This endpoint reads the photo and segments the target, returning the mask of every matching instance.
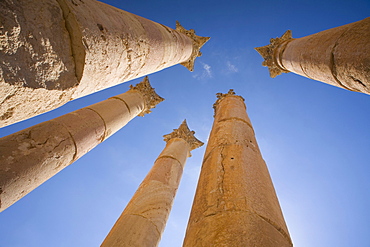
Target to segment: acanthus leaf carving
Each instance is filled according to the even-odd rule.
[[[149,81],[148,76],[146,76],[143,81],[134,86],[130,84],[130,90],[135,90],[140,92],[143,96],[145,102],[145,106],[143,110],[140,114],[137,115],[142,116],[143,116],[150,113],[152,108],[155,108],[157,104],[158,104],[163,101],[164,101],[164,98],[160,97],[155,91],[153,87],[150,85]]]
[[[188,143],[190,147],[190,151],[202,146],[204,143],[199,140],[194,136],[195,132],[196,131],[191,131],[188,127],[186,120],[184,120],[178,129],[174,129],[172,133],[162,136],[164,137],[164,141],[168,142],[170,140],[174,138],[180,138],[184,140]]]
[[[293,40],[291,30],[287,30],[281,37],[273,38],[270,39],[270,44],[265,46],[255,48],[255,49],[264,59],[262,65],[268,67],[270,74],[271,77],[273,78],[283,73],[287,73],[291,72],[283,68],[278,64],[276,56],[276,50],[281,44],[286,43],[290,40]]]
[[[217,99],[213,106],[213,107],[216,112],[216,108],[220,101],[227,97],[232,96],[238,97],[242,99],[244,101],[245,101],[243,97],[239,95],[236,95],[233,89],[230,89],[227,94],[221,93],[216,93]]]
[[[177,31],[188,36],[191,40],[192,38],[193,45],[193,49],[192,53],[190,57],[186,62],[182,62],[181,65],[185,66],[187,68],[191,71],[193,71],[194,67],[194,63],[196,58],[201,56],[202,54],[200,51],[201,47],[211,38],[209,37],[203,37],[196,35],[194,29],[186,30],[177,20],[176,23],[176,31]]]

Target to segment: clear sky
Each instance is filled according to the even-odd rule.
[[[197,59],[194,72],[190,72],[180,64],[148,76],[160,97],[167,99],[156,107],[151,114],[136,118],[114,135],[15,204],[0,214],[0,247],[82,247],[99,246],[121,213],[165,145],[162,136],[169,133],[186,118],[189,126],[201,141],[206,142],[213,122],[213,106],[218,92],[226,93],[230,88],[245,98],[248,113],[253,125],[261,152],[268,166],[295,247],[361,247],[370,246],[370,110],[370,96],[337,88],[290,73],[281,75],[273,79],[269,77],[268,69],[261,66],[262,57],[252,48],[269,44],[269,39],[280,36],[290,28],[296,38],[363,19],[370,13],[370,0],[339,1],[335,0],[300,0],[260,1],[238,0],[223,1],[217,0],[159,1],[139,0],[131,1],[105,0],[106,3],[173,28],[177,19],[187,29],[194,28],[199,36],[210,36],[211,40],[202,49],[203,56]],[[205,149],[204,147],[192,151],[193,156],[188,159],[180,186],[160,246],[165,247],[181,246]],[[0,136],[4,136],[22,129],[127,91],[130,84],[137,84],[141,78],[74,101],[60,108],[29,120],[0,129]]]

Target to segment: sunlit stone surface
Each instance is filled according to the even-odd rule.
[[[215,104],[215,117],[204,157],[200,176],[183,246],[187,247],[202,246],[245,246],[282,247],[293,246],[279,205],[279,204],[268,170],[259,150],[251,123],[247,115],[243,97],[235,95],[231,89],[227,94],[218,94],[218,99]]]
[[[330,29],[311,35],[301,38],[293,39],[290,31],[287,31],[281,38],[271,39],[271,44],[263,47],[255,48],[265,59],[263,65],[269,67],[271,78],[283,73],[292,72],[309,78],[327,83],[331,85],[346,89],[352,91],[370,94],[370,17],[360,21]]]
[[[150,109],[163,100],[150,86],[148,79],[146,77],[142,82],[133,87],[127,92],[90,106],[81,109],[49,121],[44,122],[0,139],[0,211],[4,210],[13,204],[41,184],[67,166],[71,164],[128,123],[132,119],[138,115],[142,115],[150,112]]]
[[[190,155],[190,151],[203,145],[204,144],[194,137],[194,131],[190,131],[185,121],[179,127],[169,134],[164,136],[167,143],[164,149],[155,162],[151,170],[144,180],[111,230],[102,244],[101,247],[122,246],[131,246],[150,247],[158,245],[162,233],[165,227],[182,174],[186,160]]]
[[[181,63],[192,71],[195,58],[201,55],[200,48],[209,38],[197,36],[193,30],[186,30],[177,22],[176,30],[94,0],[40,0],[36,1],[22,0],[5,0],[0,2],[0,47],[0,127],[20,121],[54,109],[69,101],[92,93],[163,69]]]

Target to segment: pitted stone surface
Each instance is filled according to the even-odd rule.
[[[49,0],[32,1],[28,0],[5,0],[0,2],[0,127],[40,114],[51,109],[57,108],[70,100],[72,93],[78,82],[75,76],[75,67],[69,40],[69,34],[66,28],[62,11],[57,1]]]
[[[189,134],[194,139],[194,132],[189,130],[185,121],[171,134],[165,136],[166,146],[159,156],[156,160],[151,170],[143,181],[134,195],[102,244],[101,247],[120,246],[145,246],[149,247],[158,245],[162,233],[165,227],[182,174],[186,160],[192,148],[191,144],[187,140]],[[181,132],[185,130],[186,134]]]
[[[183,246],[187,247],[198,246],[243,246],[290,247],[292,244],[279,204],[268,170],[259,150],[250,121],[246,113],[246,109],[243,98],[236,95],[232,90],[225,94],[218,94],[218,99],[215,105],[215,118],[204,157],[200,176],[189,221]]]
[[[0,2],[0,125],[2,127],[32,117],[59,107],[69,101],[124,82],[152,73],[177,64],[190,61],[195,53],[199,55],[199,45],[195,45],[194,37],[202,39],[198,36],[188,36],[181,32],[94,0],[42,0],[38,1],[24,0],[5,0]]]
[[[13,204],[45,181],[53,176],[65,167],[71,164],[124,126],[132,119],[136,116],[141,113],[145,105],[144,98],[138,90],[130,90],[125,93],[112,98],[45,122],[5,137],[0,138],[0,212]]]
[[[2,211],[10,206],[61,170],[73,161],[77,151],[75,144],[67,129],[61,124],[54,121],[49,121],[24,130],[0,139],[0,211]]]
[[[360,21],[330,29],[314,34],[305,37],[294,39],[289,35],[284,34],[282,38],[271,39],[271,44],[267,46],[255,48],[265,59],[263,65],[269,67],[271,77],[274,77],[282,72],[291,72],[338,87],[352,91],[370,94],[370,61],[369,57],[370,51],[370,17]]]

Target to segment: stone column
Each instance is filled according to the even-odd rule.
[[[150,111],[150,109],[163,100],[151,87],[146,77],[142,82],[133,87],[127,92],[116,96],[101,102],[62,116],[52,120],[44,122],[0,139],[0,211],[4,210],[13,204],[41,184],[88,152],[111,135],[127,124],[133,118],[138,115],[142,116]]]
[[[186,30],[177,22],[176,30],[94,0],[40,0],[36,1],[24,0],[5,0],[0,2],[0,47],[0,127],[14,123],[54,109],[69,101],[118,84],[127,81],[161,70],[179,63],[192,70],[195,58],[201,55],[200,48],[209,38],[196,36],[194,30]]]
[[[215,104],[215,117],[204,157],[200,176],[183,246],[189,247],[198,246],[245,246],[282,247],[293,246],[279,205],[279,204],[268,170],[259,150],[251,123],[246,113],[246,109],[243,98],[234,94],[232,89],[226,94],[218,93],[218,99]]]
[[[157,246],[160,240],[161,236],[166,224],[181,177],[186,160],[190,155],[190,151],[203,145],[204,144],[194,137],[194,131],[190,131],[185,120],[181,125],[170,134],[164,136],[164,140],[167,142],[166,146],[155,162],[153,167],[145,178],[102,244],[101,247],[122,246],[129,246],[148,247]]]
[[[290,29],[282,37],[269,40],[272,44],[262,47],[255,48],[265,60],[262,65],[269,67],[270,76],[274,77],[282,73],[292,72],[309,78],[352,91],[370,94],[370,17],[360,21],[337,27],[304,37],[296,39],[292,38]]]

